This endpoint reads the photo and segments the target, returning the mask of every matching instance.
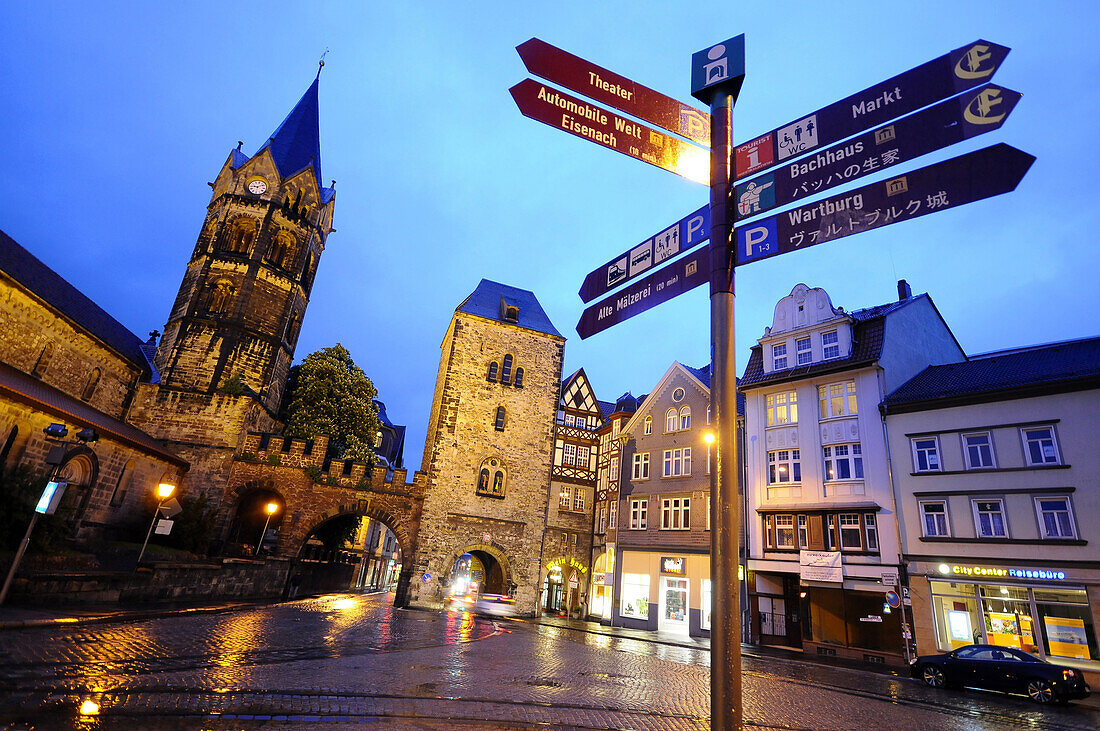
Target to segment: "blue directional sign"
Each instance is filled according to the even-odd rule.
[[[1035,159],[1032,155],[1002,143],[822,200],[734,228],[735,264],[740,265],[837,239],[1008,192],[1016,187]]]
[[[582,301],[586,303],[650,271],[653,267],[690,249],[709,238],[711,224],[710,209],[708,204],[616,257],[587,275],[579,292]]]
[[[1000,128],[1022,95],[995,85],[988,85],[978,90],[965,93],[913,114],[791,162],[737,185],[730,199],[730,216],[735,219],[745,219],[808,197],[859,178],[916,158],[958,142]]]
[[[735,179],[741,179],[911,112],[989,81],[1009,52],[1010,48],[979,40],[777,128],[768,133],[735,148]]]

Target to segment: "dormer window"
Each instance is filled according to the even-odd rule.
[[[826,360],[840,357],[840,350],[837,330],[822,333],[823,358]]]
[[[787,347],[786,342],[772,345],[773,370],[781,370],[787,368]]]
[[[506,322],[518,323],[518,318],[519,310],[518,306],[509,304],[502,299],[501,304],[501,318]]]

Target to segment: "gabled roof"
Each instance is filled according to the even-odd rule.
[[[321,161],[319,141],[319,127],[318,94],[319,74],[295,106],[271,136],[257,151],[253,157],[269,147],[279,175],[286,178],[303,170],[312,164],[319,190],[324,188],[321,182]]]
[[[957,402],[978,402],[1100,387],[1100,337],[1096,337],[972,356],[969,361],[928,367],[887,396],[883,404],[888,414],[950,405]]]
[[[848,317],[852,320],[852,348],[849,357],[818,362],[803,366],[765,373],[763,367],[763,352],[759,344],[752,347],[749,359],[739,383],[742,388],[751,388],[763,385],[783,383],[824,374],[853,369],[871,364],[880,357],[882,350],[886,316],[921,299],[930,299],[926,293],[903,300],[875,306],[848,313]]]
[[[0,270],[88,334],[106,345],[140,370],[145,377],[157,380],[156,371],[146,353],[141,340],[81,292],[2,231],[0,231]]]
[[[503,323],[514,324],[524,328],[556,336],[564,339],[551,322],[538,301],[533,292],[509,286],[483,278],[476,289],[457,307],[456,311]],[[518,318],[515,322],[504,319],[504,304],[518,308]]]

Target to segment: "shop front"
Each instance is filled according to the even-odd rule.
[[[709,636],[711,612],[711,588],[709,555],[693,553],[622,551],[618,564],[621,570],[617,577],[617,601],[613,607],[613,625],[693,636]]]
[[[594,563],[591,579],[590,592],[591,600],[589,608],[589,616],[605,624],[611,617],[614,580],[614,549],[612,545],[610,550],[599,553]]]
[[[1099,587],[1083,573],[1060,568],[1026,565],[988,565],[914,562],[910,569],[910,589],[913,599],[918,651],[923,654],[947,651],[976,642],[1017,648],[1057,663],[1100,673],[1100,658],[1095,627],[1097,622],[1094,606]]]

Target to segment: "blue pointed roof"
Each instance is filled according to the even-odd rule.
[[[319,74],[306,92],[268,140],[256,151],[256,155],[269,147],[278,172],[285,178],[297,173],[312,164],[319,189],[324,189],[321,180],[320,160],[318,94]]]
[[[552,324],[533,292],[509,286],[483,278],[476,289],[456,308],[456,312],[461,312],[501,322],[507,322],[532,330],[564,338]],[[504,305],[518,307],[517,319],[513,321],[504,319]]]

